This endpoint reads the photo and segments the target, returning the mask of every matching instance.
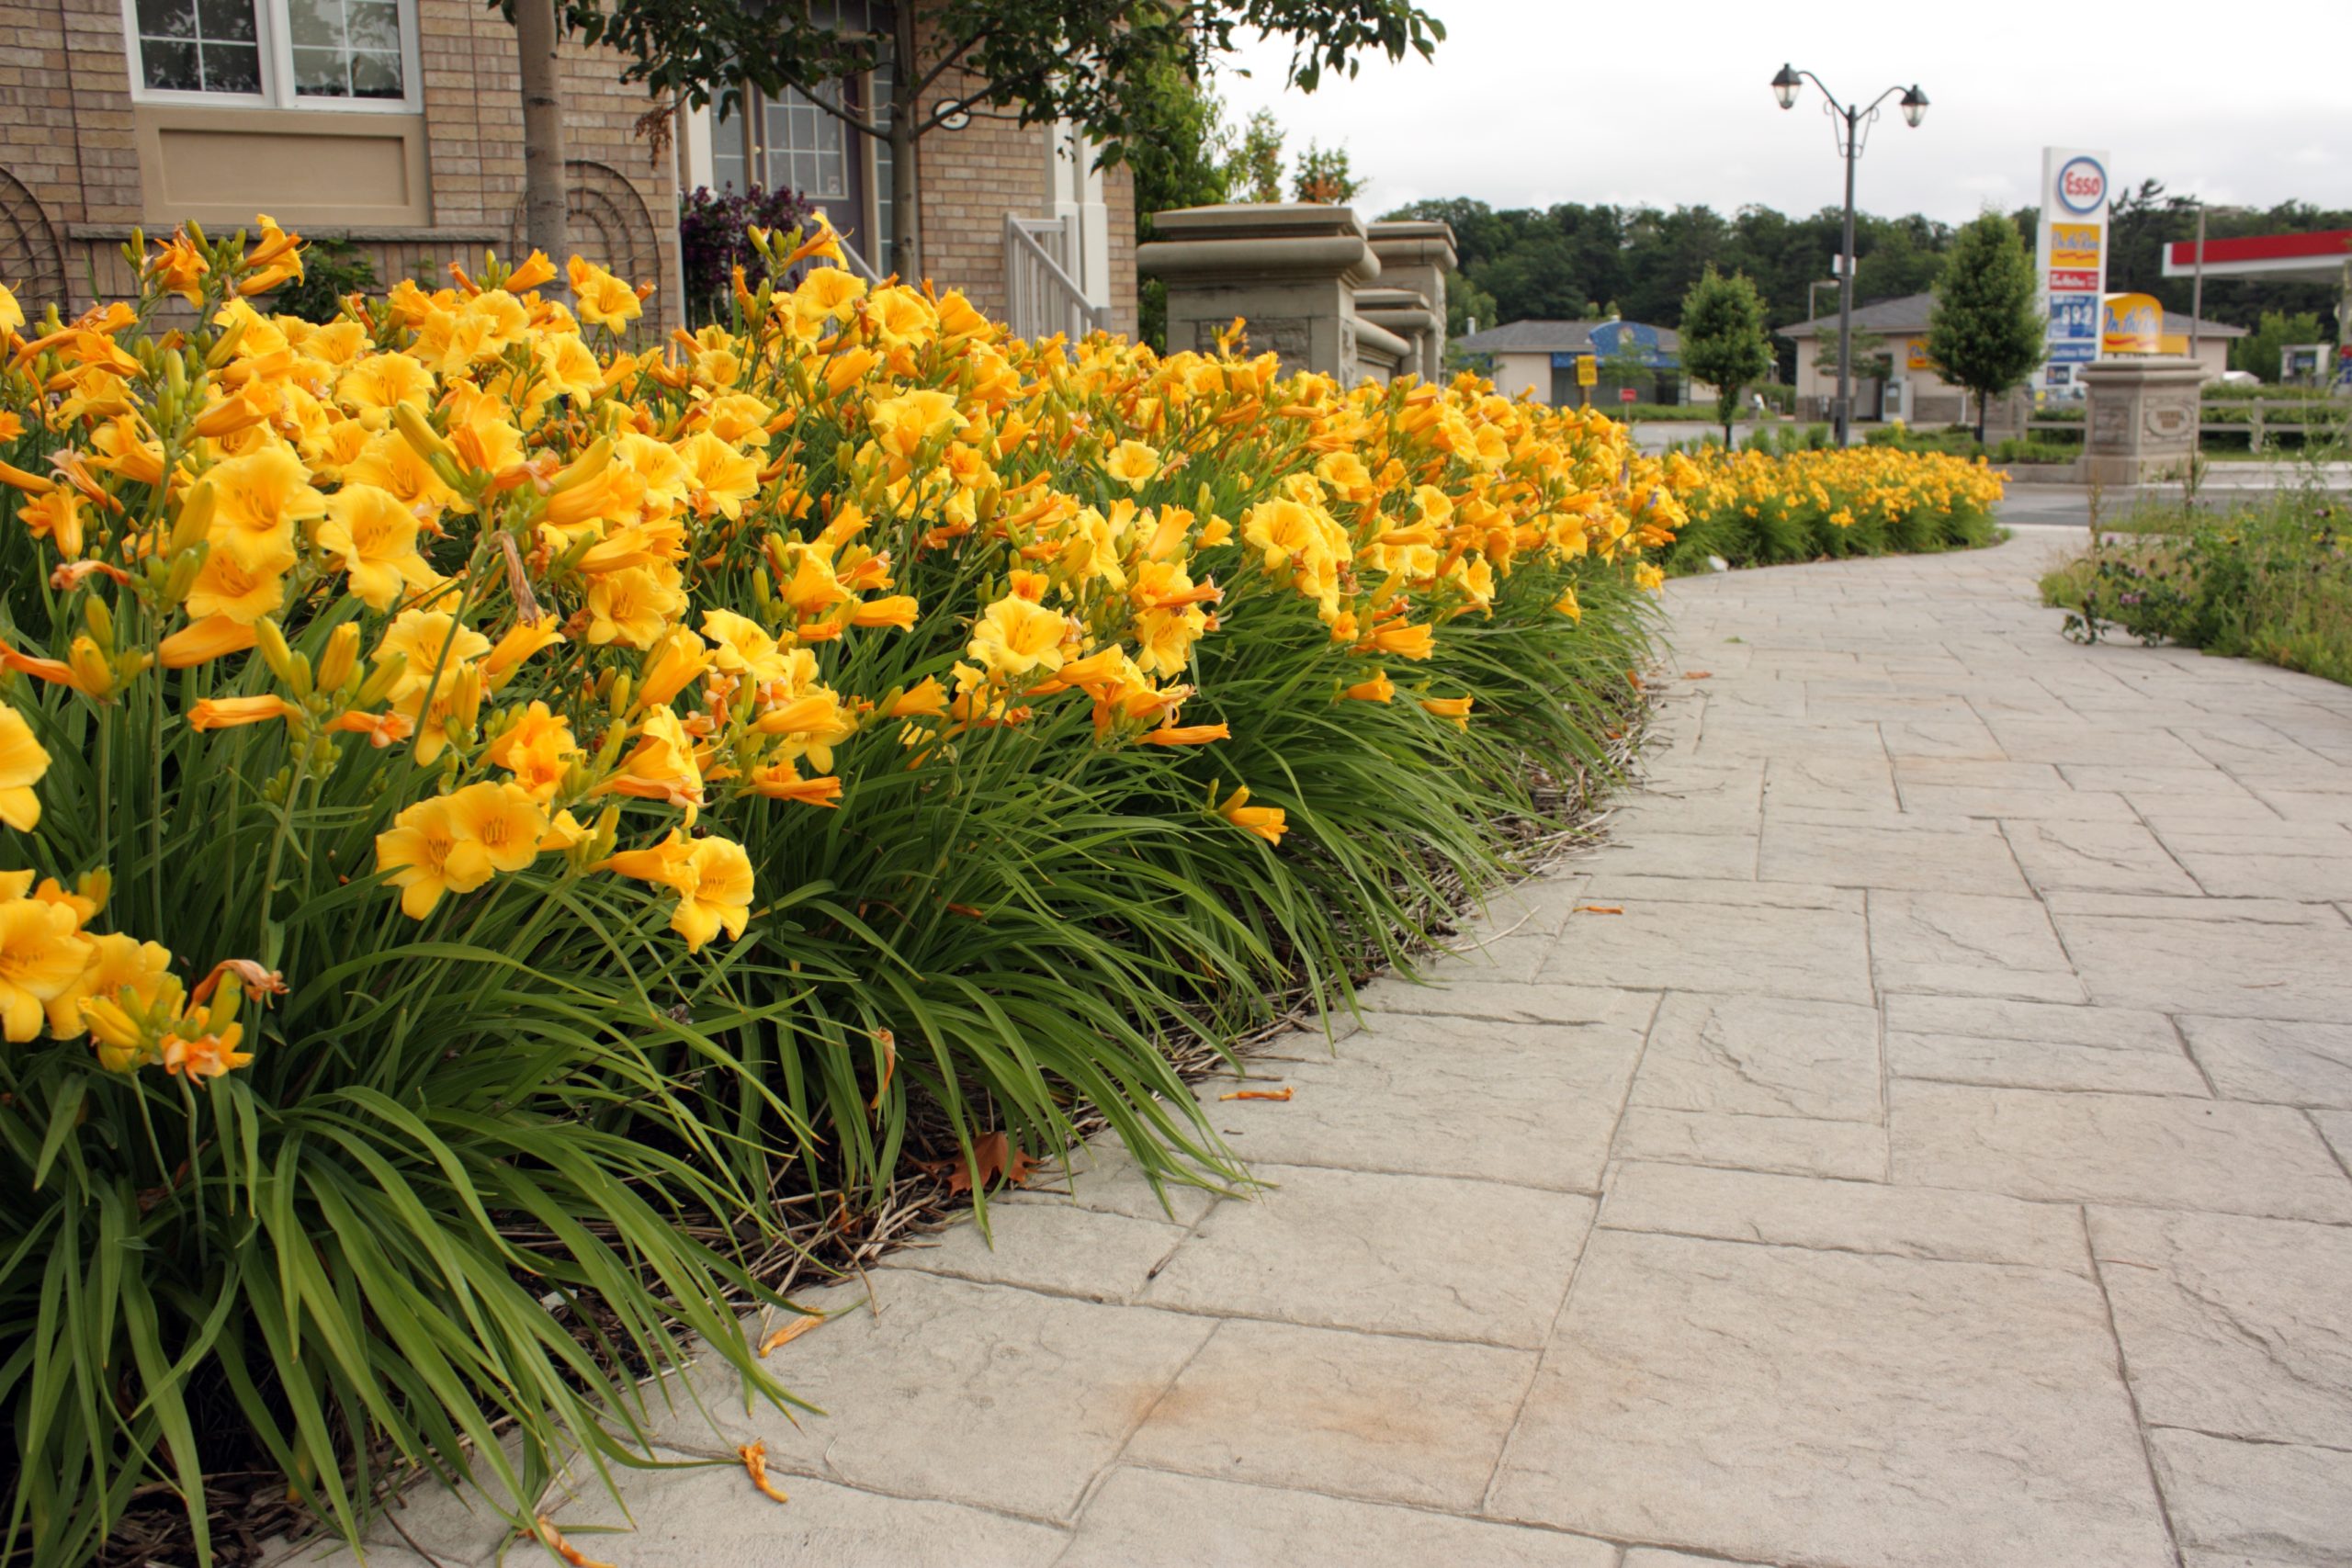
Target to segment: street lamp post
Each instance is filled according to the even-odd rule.
[[[1908,127],[1917,128],[1923,120],[1929,100],[1917,85],[1890,87],[1865,107],[1841,104],[1816,74],[1784,64],[1770,83],[1776,98],[1782,109],[1793,108],[1804,80],[1811,80],[1825,95],[1824,109],[1830,118],[1845,168],[1842,251],[1839,258],[1840,311],[1838,393],[1834,408],[1835,440],[1841,449],[1849,440],[1851,377],[1851,322],[1856,238],[1855,184],[1857,161],[1882,104],[1900,93],[1899,106]]]

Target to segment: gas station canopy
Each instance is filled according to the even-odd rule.
[[[2203,244],[2203,275],[2210,279],[2255,278],[2328,284],[2340,283],[2352,258],[2352,229],[2297,234],[2206,240]],[[2162,271],[2167,277],[2187,277],[2198,272],[2198,243],[2183,240],[2166,245]]]

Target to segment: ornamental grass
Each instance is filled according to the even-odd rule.
[[[824,233],[759,237],[770,283],[736,287],[730,324],[659,338],[631,286],[575,259],[560,295],[545,257],[347,300],[329,325],[266,313],[268,291],[301,276],[300,243],[264,220],[259,239],[131,241],[139,297],[34,322],[0,289],[0,1403],[13,1443],[3,1557],[46,1566],[90,1560],[134,1510],[177,1509],[209,1561],[208,1481],[254,1476],[351,1538],[392,1475],[470,1476],[519,1523],[562,1459],[644,1462],[655,1414],[643,1375],[695,1348],[730,1362],[752,1397],[790,1401],[737,1327],[741,1306],[783,1305],[769,1260],[798,1245],[780,1193],[848,1221],[924,1160],[981,1190],[1103,1118],[1157,1182],[1232,1172],[1173,1065],[1262,1021],[1289,985],[1340,1007],[1365,954],[1401,957],[1453,887],[1493,881],[1506,818],[1538,809],[1530,779],[1599,765],[1623,712],[1686,476],[1632,452],[1620,425],[1499,399],[1482,381],[1345,388],[1244,349],[1164,357],[1114,339],[1019,343],[954,292],[861,283]]]
[[[1826,558],[1977,547],[1997,536],[1990,510],[2002,496],[2005,475],[1979,459],[1868,446],[1837,449],[1727,453],[1713,446],[1669,460],[1668,481],[1681,496],[1689,516],[1667,558],[1676,571],[1704,570],[1712,555],[1735,567],[1782,564]]]

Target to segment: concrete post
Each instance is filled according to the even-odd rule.
[[[1168,299],[1167,343],[1170,352],[1215,353],[1217,335],[1238,316],[1245,319],[1253,352],[1275,351],[1286,371],[1316,370],[1351,386],[1368,372],[1359,354],[1355,290],[1379,277],[1381,266],[1361,221],[1350,209],[1313,203],[1219,205],[1155,213],[1155,241],[1138,247],[1137,270],[1165,281]]]
[[[1385,220],[1369,225],[1369,241],[1382,266],[1382,286],[1419,295],[1421,308],[1434,323],[1419,339],[1420,364],[1414,367],[1424,379],[1434,381],[1443,378],[1446,324],[1448,318],[1446,274],[1458,269],[1457,249],[1451,227],[1442,220]],[[1412,336],[1398,322],[1382,318],[1360,297],[1359,310],[1401,335]]]
[[[2077,367],[2076,376],[2087,388],[2088,401],[2084,455],[2075,462],[2075,477],[2080,483],[2132,485],[2153,481],[2184,470],[2198,450],[2201,371],[2197,362],[2182,355],[2147,355],[2098,360]]]

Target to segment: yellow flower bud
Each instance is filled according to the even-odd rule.
[[[103,700],[111,694],[117,684],[112,662],[91,637],[82,635],[74,639],[68,653],[67,663],[73,671],[74,687],[94,698]]]
[[[334,628],[317,667],[318,689],[330,692],[339,692],[356,668],[360,641],[360,627],[356,622],[346,621]]]
[[[407,672],[407,656],[405,652],[394,651],[382,660],[362,683],[355,698],[355,706],[372,709],[384,701]]]
[[[199,482],[187,491],[174,524],[169,544],[170,550],[175,554],[195,549],[202,546],[209,537],[217,500],[215,488],[209,482]]]

